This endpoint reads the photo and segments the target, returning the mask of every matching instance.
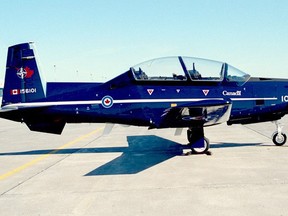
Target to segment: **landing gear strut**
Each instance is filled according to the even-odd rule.
[[[204,135],[204,131],[203,126],[201,126],[197,127],[189,128],[187,131],[187,138],[191,147],[192,153],[197,154],[203,154],[208,153],[209,148],[210,146],[209,141]]]
[[[278,121],[275,122],[277,129],[277,131],[272,134],[272,140],[275,145],[280,146],[284,145],[286,143],[287,139],[287,138],[286,134],[282,132],[283,125],[282,127]]]

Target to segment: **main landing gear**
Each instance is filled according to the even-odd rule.
[[[283,125],[282,127],[278,121],[275,122],[277,128],[277,132],[276,130],[272,135],[272,140],[275,145],[280,146],[284,145],[286,143],[287,139],[287,138],[286,134],[282,132]]]
[[[203,126],[201,126],[197,127],[189,128],[187,131],[187,138],[193,154],[209,154],[210,156],[209,148],[210,146],[209,141],[204,135],[204,131]]]

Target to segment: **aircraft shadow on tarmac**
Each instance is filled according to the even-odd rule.
[[[149,135],[147,136],[127,136],[128,147],[124,150],[122,155],[90,172],[85,176],[104,175],[131,174],[135,174],[156,165],[169,159],[175,156],[183,155],[183,149],[186,147],[176,142],[174,142],[157,136]]]
[[[122,155],[90,172],[86,176],[108,175],[129,174],[134,174],[138,173],[158,164],[163,162],[176,156],[184,156],[183,151],[185,149],[191,149],[187,145],[183,145],[157,136],[151,135],[147,135],[145,136],[128,136],[127,139],[129,147],[123,151]],[[222,143],[220,144],[211,144],[210,147],[213,148],[239,147],[252,146],[256,146],[262,143],[252,143],[248,144],[238,143]]]
[[[142,136],[127,136],[128,147],[110,147],[88,148],[73,148],[57,150],[57,149],[40,150],[36,150],[23,152],[16,152],[0,153],[0,156],[27,155],[61,154],[67,154],[104,153],[123,152],[120,156],[88,173],[84,176],[112,175],[129,174],[135,174],[140,172],[174,157],[184,155],[183,152],[184,149],[189,149],[188,145],[182,145],[176,142],[169,140],[153,135],[146,135]],[[239,147],[256,146],[262,143],[220,143],[218,144],[211,144],[209,148],[226,148]]]

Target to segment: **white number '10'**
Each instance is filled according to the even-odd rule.
[[[284,95],[286,96],[281,96],[281,101],[284,102],[288,102],[288,95]]]

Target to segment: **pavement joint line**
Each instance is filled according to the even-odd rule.
[[[97,129],[92,131],[92,132],[85,134],[63,145],[56,149],[51,151],[46,154],[36,158],[16,168],[5,173],[1,175],[0,176],[0,181],[5,179],[26,169],[43,160],[65,148],[77,143],[89,137],[103,129],[104,128],[97,128]]]
[[[244,127],[260,135],[269,139],[271,139],[272,136],[269,136],[267,135],[262,132],[256,131],[258,130],[251,128],[253,127],[249,127],[248,125],[243,125]]]

